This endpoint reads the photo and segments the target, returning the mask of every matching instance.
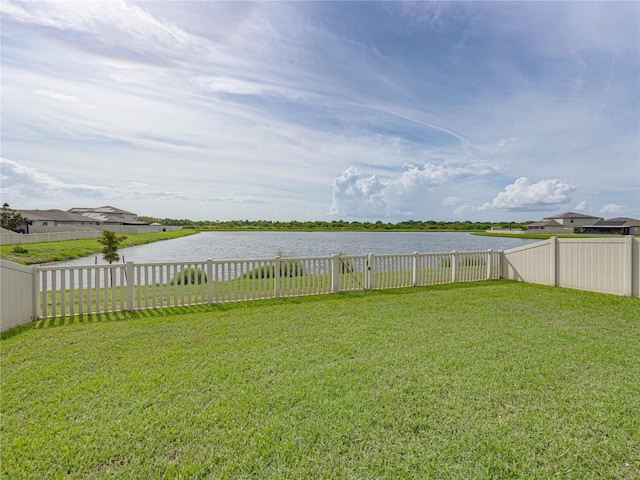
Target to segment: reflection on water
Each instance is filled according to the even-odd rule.
[[[283,256],[310,257],[327,256],[340,253],[345,255],[382,254],[450,252],[454,251],[505,250],[538,241],[526,239],[476,236],[468,233],[450,232],[435,233],[417,232],[204,232],[199,234],[122,249],[119,252],[124,261],[132,261],[137,263],[187,261],[200,261],[210,258],[215,260],[272,258],[277,255]],[[104,264],[103,258],[99,255],[54,264],[62,266]]]

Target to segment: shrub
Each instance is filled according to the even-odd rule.
[[[484,256],[480,257],[471,255],[462,255],[458,257],[457,263],[458,267],[463,267],[482,266],[486,265],[486,259]],[[451,266],[452,260],[450,256],[442,258],[440,264],[441,267],[450,268]]]
[[[196,279],[198,284],[201,284],[207,281],[206,273],[199,269],[189,268],[182,271],[180,275],[172,280],[172,284],[176,285],[185,284],[196,284]]]
[[[293,261],[280,261],[280,277],[296,277],[305,275],[303,264]],[[252,279],[263,278],[275,278],[275,265],[265,265],[267,266],[262,266],[244,274],[244,278]]]
[[[29,252],[29,250],[21,246],[15,245],[12,251],[12,253],[20,255],[28,254]]]

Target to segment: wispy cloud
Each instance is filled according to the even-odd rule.
[[[614,204],[604,204],[600,210],[600,213],[609,215],[610,214],[614,214],[622,212],[626,210],[626,207],[622,205]]]
[[[167,201],[183,201],[211,203],[230,202],[249,203],[255,201],[252,197],[232,196],[232,195],[220,197],[211,196],[201,197],[185,191],[167,191],[155,190],[145,183],[133,182],[120,186],[108,186],[96,184],[80,183],[68,183],[23,164],[6,158],[0,158],[0,164],[3,170],[1,176],[3,188],[3,194],[18,198],[26,199],[34,195],[43,195],[49,197],[72,197],[86,199],[90,201],[112,200],[120,198],[125,200],[138,199],[151,199]]]

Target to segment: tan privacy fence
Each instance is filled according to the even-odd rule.
[[[640,297],[640,239],[629,236],[616,238],[580,238],[562,239],[554,237],[548,240],[505,251],[501,260],[501,278],[561,287],[626,296]]]

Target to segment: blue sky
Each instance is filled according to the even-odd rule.
[[[574,211],[605,217],[640,216],[640,2],[141,2],[1,2],[2,18],[1,197],[14,208],[40,209],[111,205],[143,215],[200,220],[256,219],[279,220],[430,220],[519,221]]]

